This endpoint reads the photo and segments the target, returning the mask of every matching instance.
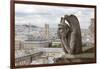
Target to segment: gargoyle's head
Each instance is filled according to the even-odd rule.
[[[62,16],[61,19],[60,24],[58,24],[58,34],[60,38],[61,36],[66,37],[70,31],[70,29],[69,25],[65,23],[65,20]]]

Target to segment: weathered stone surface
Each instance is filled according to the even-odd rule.
[[[70,55],[68,54],[63,56],[59,58],[57,58],[53,61],[56,63],[76,63],[89,62],[95,62],[95,58],[93,57],[95,57],[93,53],[89,53],[85,54],[86,53],[82,54],[74,55]]]
[[[79,22],[76,16],[72,15],[68,16],[69,15],[65,15],[65,16],[61,18],[60,24],[58,26],[58,36],[60,37],[63,49],[64,49],[65,53],[73,54],[77,54],[82,53],[82,44],[81,31],[80,27]],[[66,20],[68,23],[67,25],[65,22]]]
[[[65,23],[65,19],[62,17],[59,25],[58,26],[58,35],[61,40],[62,45],[61,45],[64,50],[65,53],[70,53],[71,49],[70,51],[69,43],[69,39],[71,31],[70,27]]]
[[[95,57],[94,53],[84,53],[80,54],[73,55],[69,54],[66,54],[62,57],[67,58],[71,58],[69,59],[74,58],[94,58]]]
[[[55,61],[54,59],[55,63],[80,63],[87,62],[85,63],[90,62],[95,62],[95,55],[93,51],[94,51],[94,47],[93,46],[89,46],[87,47],[82,47],[83,49],[83,53],[79,54],[71,55],[73,54],[66,54],[61,57],[57,58],[55,58]]]

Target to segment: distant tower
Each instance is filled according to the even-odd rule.
[[[91,35],[92,37],[95,31],[94,30],[94,20],[95,19],[91,18],[91,23],[89,28],[91,33]]]
[[[94,36],[95,30],[94,29],[94,25],[95,21],[94,23],[94,18],[91,18],[91,22],[89,23],[91,23],[89,27],[91,38],[93,43],[94,42],[93,39],[94,41]]]
[[[46,39],[49,39],[49,24],[45,24],[45,35]]]
[[[29,34],[31,31],[31,23],[29,23]]]

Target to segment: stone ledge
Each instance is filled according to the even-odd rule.
[[[76,58],[95,58],[95,54],[93,53],[84,53],[80,54],[73,55],[69,54],[66,54],[61,57],[65,58],[71,58],[69,59]]]

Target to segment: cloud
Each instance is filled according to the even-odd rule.
[[[82,28],[88,28],[88,27],[90,24],[90,19],[94,17],[93,13],[94,15],[94,9],[90,8],[81,8],[77,7],[79,8],[75,7],[64,7],[50,6],[41,6],[37,5],[39,6],[35,5],[30,5],[26,4],[28,5],[24,4],[16,4],[15,7],[15,15],[16,13],[15,20],[16,25],[17,23],[20,24],[24,24],[31,23],[36,25],[39,26],[43,27],[45,23],[49,24],[51,28],[52,27],[57,27],[58,23],[60,22],[60,18],[66,14],[68,15],[73,14],[77,16],[79,20],[81,27]]]

